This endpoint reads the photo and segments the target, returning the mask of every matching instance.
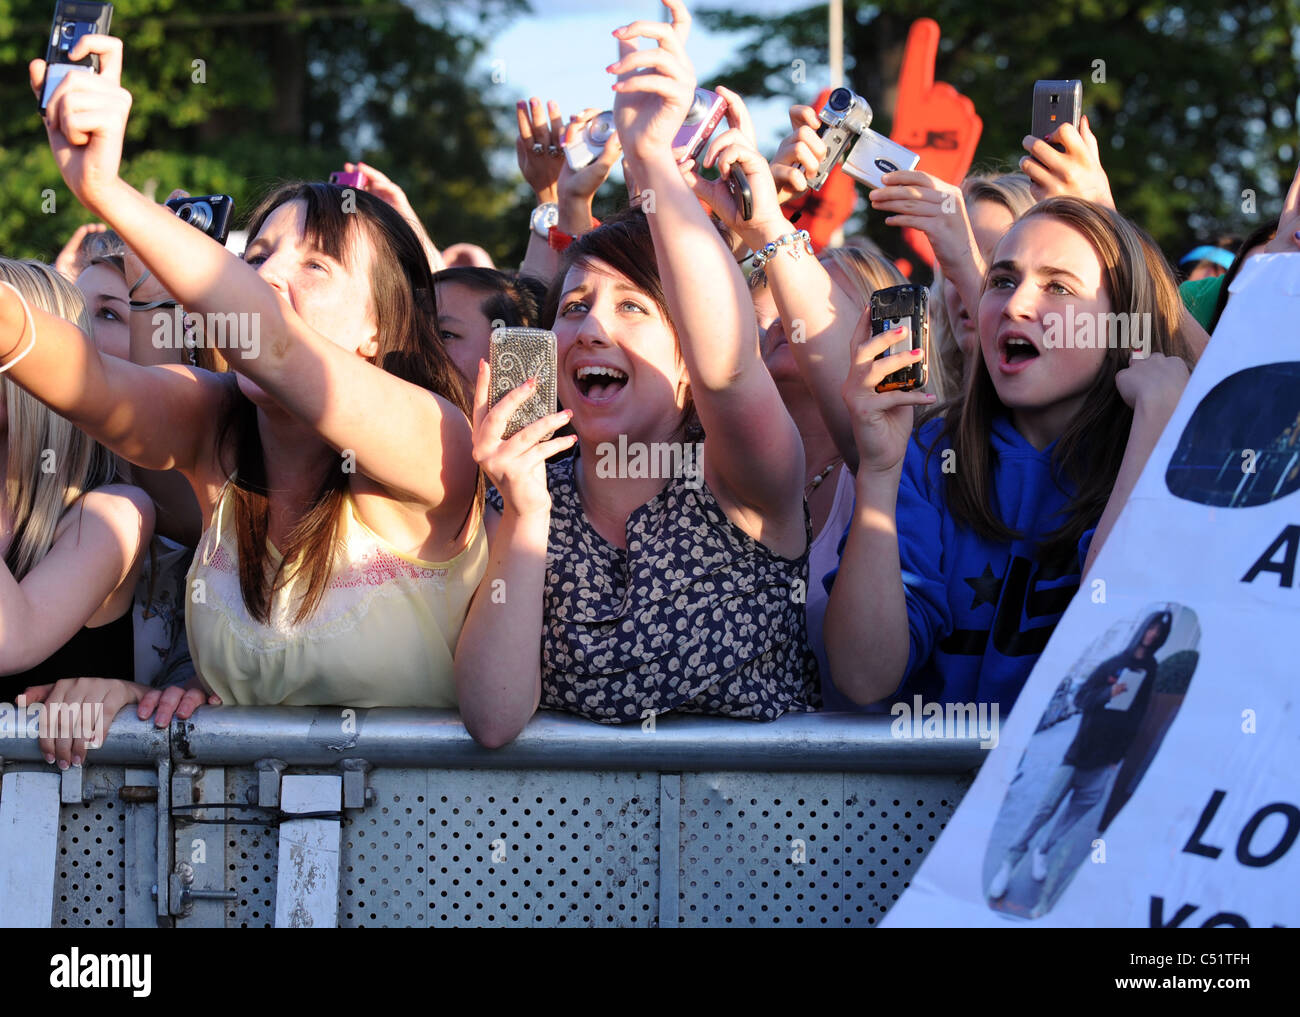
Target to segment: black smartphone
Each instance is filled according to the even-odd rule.
[[[878,355],[876,359],[914,349],[922,349],[923,355],[916,363],[886,376],[876,387],[877,392],[914,390],[924,386],[928,378],[929,340],[928,289],[913,283],[875,290],[870,304],[872,336],[905,326],[906,332],[889,349]]]
[[[557,337],[553,331],[533,328],[510,327],[496,329],[491,333],[489,358],[490,378],[489,405],[494,405],[510,392],[534,377],[538,382],[536,390],[512,415],[502,436],[504,440],[538,419],[557,412]]]
[[[1082,82],[1078,79],[1063,80],[1039,80],[1034,85],[1031,135],[1046,140],[1061,124],[1069,122],[1078,130],[1082,104]],[[1048,142],[1059,151],[1064,151],[1064,146],[1056,142]]]
[[[83,36],[109,33],[113,9],[112,3],[77,0],[58,0],[46,55],[46,72],[41,94],[40,111],[43,117],[50,99],[58,86],[70,71],[77,67],[86,68],[95,73],[99,72],[99,58],[96,53],[79,60],[73,61],[69,55]]]
[[[729,169],[727,184],[729,191],[736,202],[744,221],[751,221],[753,214],[753,202],[752,189],[747,178],[739,166],[733,163]]]
[[[165,204],[177,217],[205,233],[224,246],[227,240],[234,218],[235,202],[230,195],[208,195],[196,197],[184,197],[168,200]]]

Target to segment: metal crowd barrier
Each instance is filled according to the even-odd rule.
[[[897,899],[969,785],[984,755],[975,739],[908,740],[891,737],[889,717],[826,714],[791,715],[769,724],[706,718],[662,718],[642,726],[608,727],[560,714],[539,714],[515,742],[501,750],[484,750],[470,739],[454,713],[441,711],[210,707],[162,732],[130,715],[117,718],[104,747],[67,772],[44,763],[32,739],[0,740],[0,925],[69,927],[428,926],[872,926]]]

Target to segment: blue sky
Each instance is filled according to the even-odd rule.
[[[667,12],[656,0],[531,0],[536,15],[517,20],[490,44],[488,58],[505,79],[497,88],[496,97],[512,103],[532,95],[557,101],[565,117],[586,106],[610,107],[612,77],[602,69],[617,58],[617,45],[611,34],[615,27],[639,18],[662,19]],[[746,39],[745,35],[711,33],[696,19],[687,48],[701,84],[708,85]],[[788,132],[787,100],[749,103],[763,153],[771,155],[782,136]],[[737,0],[750,12],[780,14],[807,7],[813,0]],[[826,70],[809,63],[806,98],[814,98]],[[701,0],[689,9],[725,6],[717,0]]]

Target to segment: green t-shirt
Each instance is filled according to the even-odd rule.
[[[1179,287],[1179,295],[1193,316],[1208,333],[1215,308],[1219,298],[1221,285],[1225,276],[1214,277],[1184,282]]]

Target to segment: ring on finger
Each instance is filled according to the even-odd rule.
[[[539,142],[534,142],[532,145],[532,153],[540,155],[543,151],[544,146]]]
[[[553,157],[558,157],[560,154],[560,149],[556,145],[552,144],[548,146],[548,154]]]

